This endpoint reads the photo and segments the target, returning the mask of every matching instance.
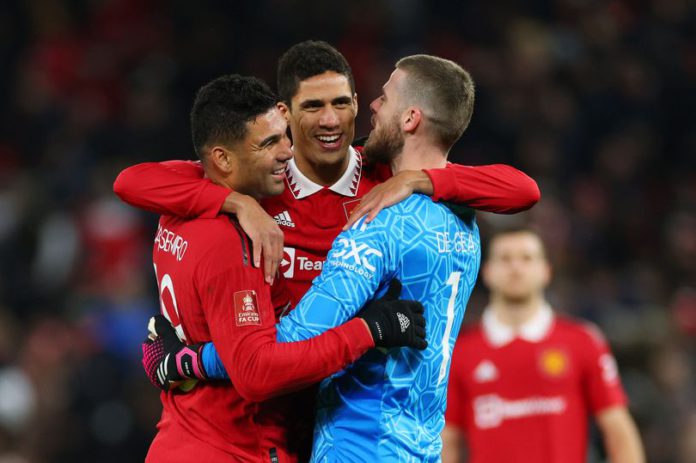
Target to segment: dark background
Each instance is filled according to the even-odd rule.
[[[3,1],[0,7],[0,463],[143,461],[160,409],[156,391],[146,381],[139,365],[139,350],[149,316],[159,310],[150,258],[155,217],[120,204],[110,190],[118,170],[137,162],[194,157],[186,118],[196,88],[218,75],[233,72],[258,75],[275,86],[275,61],[288,46],[303,39],[324,39],[335,45],[352,63],[360,99],[357,134],[369,133],[369,105],[399,57],[421,51],[454,59],[471,71],[479,90],[472,124],[450,155],[453,161],[469,164],[508,162],[532,175],[541,186],[542,200],[532,211],[513,217],[478,214],[483,236],[496,227],[513,223],[530,224],[543,232],[556,272],[548,297],[559,311],[593,320],[606,332],[614,350],[651,463],[696,462],[696,421],[694,355],[696,324],[696,117],[696,16],[692,0],[616,1],[566,0],[456,2],[405,0],[223,2],[107,0]],[[476,319],[486,301],[485,292],[479,288],[470,301],[466,322]],[[592,461],[601,461],[601,450],[594,444]]]

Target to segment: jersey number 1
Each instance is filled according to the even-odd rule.
[[[450,357],[450,346],[449,340],[455,315],[454,308],[455,303],[458,292],[461,272],[452,272],[447,281],[447,285],[452,287],[451,293],[446,310],[447,318],[442,344],[442,362],[440,368],[437,385],[439,385],[445,377],[447,373]]]

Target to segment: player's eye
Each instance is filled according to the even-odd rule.
[[[281,136],[277,135],[264,139],[260,145],[259,145],[261,149],[266,149],[278,143],[281,138]]]
[[[301,104],[301,109],[305,111],[311,112],[315,112],[322,108],[324,104],[320,101],[307,101]]]
[[[343,109],[347,107],[351,104],[351,99],[347,97],[342,97],[336,99],[332,102],[334,107],[339,109]]]

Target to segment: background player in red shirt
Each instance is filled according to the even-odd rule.
[[[595,326],[555,315],[543,296],[550,279],[551,272],[540,237],[527,229],[499,232],[490,239],[488,256],[482,267],[482,278],[490,290],[490,303],[479,324],[464,330],[454,348],[449,385],[445,428],[443,432],[443,463],[464,462],[467,449],[471,463],[585,463],[588,440],[588,417],[593,415],[601,433],[611,463],[639,463],[645,460],[635,424],[626,407],[626,400],[615,361],[604,338]]]
[[[302,388],[342,369],[375,345],[396,344],[424,348],[423,335],[415,326],[422,325],[422,316],[417,313],[418,302],[399,301],[399,309],[378,310],[373,306],[365,309],[354,319],[317,337],[302,342],[281,344],[276,342],[275,315],[268,286],[261,270],[250,265],[250,243],[234,217],[223,215],[202,219],[184,219],[166,215],[161,217],[154,244],[153,259],[163,313],[184,341],[196,343],[214,341],[232,382],[200,384],[187,394],[170,391],[162,393],[163,413],[146,461],[187,462],[196,459],[207,462],[283,462],[294,461],[283,422],[276,419],[278,408],[269,398]],[[266,85],[254,78],[233,75],[217,78],[199,90],[190,115],[194,145],[210,180],[256,198],[281,193],[285,187],[284,174],[287,162],[292,158],[285,120],[276,106],[277,99]],[[404,316],[409,318],[408,328],[401,324]],[[196,355],[188,350],[177,355]],[[194,370],[198,363],[187,362]]]

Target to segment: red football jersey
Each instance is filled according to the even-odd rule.
[[[591,325],[555,316],[547,305],[516,334],[496,320],[492,312],[487,309],[480,324],[463,330],[454,348],[448,390],[446,425],[459,428],[465,436],[471,463],[585,463],[588,440],[588,417],[612,406],[625,405],[626,399],[615,362],[600,332]]]
[[[320,273],[324,260],[333,241],[345,224],[350,211],[358,205],[360,198],[376,185],[391,177],[391,169],[386,165],[364,167],[361,154],[351,147],[348,169],[334,185],[327,187],[315,184],[300,172],[293,158],[288,164],[285,190],[281,195],[267,198],[262,201],[263,206],[275,219],[285,234],[285,253],[281,269],[287,281],[294,305],[311,286],[311,281]],[[230,190],[202,178],[204,174],[200,163],[189,161],[169,161],[160,163],[145,163],[130,167],[121,172],[114,184],[114,190],[121,199],[131,205],[157,213],[188,217],[212,218],[217,215]],[[527,209],[539,201],[540,193],[535,181],[520,171],[508,165],[465,166],[448,163],[447,168],[425,170],[433,184],[433,199],[451,201],[489,212],[512,213]]]
[[[163,413],[146,461],[186,462],[195,461],[215,462],[240,461],[245,462],[294,461],[283,420],[279,420],[277,404],[269,398],[305,387],[347,366],[375,344],[361,320],[356,319],[310,340],[294,343],[276,343],[275,318],[268,285],[264,283],[262,271],[250,265],[250,245],[240,226],[228,216],[221,215],[211,219],[183,219],[167,216],[161,218],[154,244],[153,258],[160,296],[162,310],[185,342],[192,343],[213,341],[232,382],[200,382],[190,393],[162,392]]]
[[[297,167],[294,159],[290,159],[286,172],[287,187],[281,195],[267,198],[261,201],[262,206],[276,220],[284,234],[284,254],[280,270],[286,281],[293,308],[311,286],[312,280],[320,274],[325,259],[334,240],[346,223],[351,210],[358,205],[361,198],[375,186],[392,176],[387,166],[380,166],[364,169],[361,155],[351,148],[348,167],[341,178],[329,187],[324,187],[309,180]]]

